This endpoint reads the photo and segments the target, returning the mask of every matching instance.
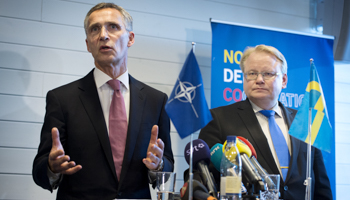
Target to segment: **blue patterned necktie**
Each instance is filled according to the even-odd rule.
[[[290,156],[287,144],[283,134],[281,130],[277,124],[274,117],[275,113],[275,111],[271,110],[262,110],[258,112],[260,112],[265,116],[268,118],[269,128],[271,136],[278,158],[283,178],[285,180],[287,176],[288,169],[290,158]]]

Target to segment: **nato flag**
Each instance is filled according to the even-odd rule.
[[[212,117],[210,112],[205,98],[204,91],[203,83],[199,67],[192,49],[186,60],[170,96],[165,107],[165,109],[168,114],[181,138],[185,137],[204,127],[208,122],[212,120]]]

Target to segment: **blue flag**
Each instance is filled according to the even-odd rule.
[[[187,136],[204,127],[208,122],[212,120],[212,117],[210,112],[205,98],[204,91],[203,83],[199,67],[192,49],[186,60],[170,96],[165,107],[165,109],[173,123],[181,138],[187,137]]]
[[[333,132],[329,121],[326,104],[323,93],[321,85],[316,68],[313,62],[311,63],[310,80],[307,86],[306,91],[302,103],[290,128],[289,134],[307,143],[309,143],[310,136],[311,135],[311,145],[312,145],[322,150],[329,152],[331,151],[331,145],[333,141]],[[310,127],[309,122],[309,113],[311,113],[311,133],[309,136],[308,128]]]

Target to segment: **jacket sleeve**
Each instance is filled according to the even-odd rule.
[[[65,128],[64,118],[59,101],[56,97],[53,91],[48,91],[46,99],[46,112],[43,126],[41,131],[40,142],[37,154],[34,159],[32,173],[33,178],[36,184],[40,186],[45,189],[52,191],[54,188],[50,183],[48,175],[48,160],[49,154],[51,150],[52,144],[52,137],[51,130],[53,127],[57,127],[60,133],[60,139],[64,148]]]
[[[324,163],[322,153],[319,149],[313,148],[315,149],[314,160],[313,170],[315,179],[314,195],[314,199],[321,200],[331,200],[333,199],[332,194],[330,183],[327,173]]]

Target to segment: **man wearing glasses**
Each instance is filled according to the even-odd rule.
[[[306,178],[306,170],[307,144],[289,135],[288,131],[297,111],[283,106],[284,105],[277,100],[282,89],[286,87],[288,79],[287,74],[287,63],[282,53],[272,46],[259,45],[255,47],[250,47],[245,50],[241,59],[240,66],[244,76],[243,86],[247,99],[233,104],[212,109],[211,112],[214,119],[200,131],[199,138],[204,140],[211,147],[218,143],[224,143],[227,135],[234,135],[241,136],[249,140],[255,149],[257,154],[258,161],[268,174],[281,174],[280,187],[280,198],[285,200],[289,199],[298,200],[305,198],[305,190],[304,181]],[[332,199],[332,194],[321,151],[312,146],[312,199]],[[220,173],[211,165],[210,167],[218,186],[220,182]],[[279,131],[270,127],[272,117],[275,125],[277,124]],[[282,140],[275,142],[277,137]],[[273,113],[266,117],[267,113]],[[246,182],[243,175],[243,182]],[[279,135],[275,135],[276,131]]]

